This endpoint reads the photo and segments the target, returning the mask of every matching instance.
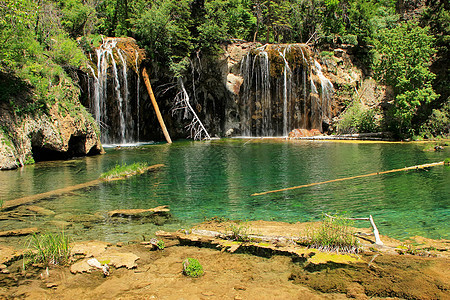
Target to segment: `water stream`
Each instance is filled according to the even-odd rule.
[[[3,201],[52,190],[92,180],[118,163],[130,163],[143,161],[153,164],[162,163],[166,165],[163,169],[126,180],[112,182],[41,201],[35,204],[57,212],[52,216],[32,217],[19,221],[0,221],[1,230],[36,226],[45,230],[56,230],[57,223],[68,222],[65,231],[76,239],[99,239],[113,242],[137,239],[152,236],[156,230],[176,230],[215,216],[244,220],[272,220],[290,222],[319,220],[322,213],[346,212],[352,217],[366,217],[371,213],[381,233],[402,239],[416,235],[432,238],[449,238],[450,168],[441,166],[424,171],[411,171],[320,185],[308,188],[256,197],[249,196],[253,193],[310,183],[439,161],[449,157],[449,148],[442,152],[424,152],[424,144],[379,143],[293,142],[266,140],[249,140],[244,139],[203,142],[177,142],[171,145],[158,144],[117,149],[110,147],[105,155],[54,162],[44,162],[12,171],[0,172],[0,196]],[[169,204],[174,217],[172,222],[161,226],[124,219],[120,222],[111,222],[106,218],[98,222],[84,223],[73,222],[74,217],[81,218],[97,214],[103,216],[110,210],[134,208],[149,208]],[[365,222],[361,221],[356,226],[369,227]],[[10,238],[7,242],[14,242],[16,238]]]

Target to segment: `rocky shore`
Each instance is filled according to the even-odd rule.
[[[356,233],[362,245],[362,251],[357,254],[321,252],[298,244],[294,239],[306,228],[318,225],[314,223],[288,223],[260,221],[246,222],[249,235],[260,237],[245,241],[229,240],[230,225],[238,223],[221,220],[210,220],[187,230],[172,232],[156,232],[157,239],[164,241],[165,247],[161,249],[153,246],[151,241],[138,241],[114,244],[98,241],[77,242],[72,244],[69,264],[65,266],[36,264],[23,268],[23,251],[0,244],[0,298],[53,299],[269,299],[427,299],[446,299],[450,296],[449,285],[450,273],[448,268],[450,240],[433,240],[417,237],[401,242],[382,235],[384,246],[376,246],[370,229],[357,229]],[[182,274],[184,260],[189,257],[197,258],[206,272],[199,278],[189,278]],[[110,268],[107,276],[99,269],[87,262],[93,258]]]

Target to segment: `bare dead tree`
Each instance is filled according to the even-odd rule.
[[[187,119],[192,115],[192,119],[190,123],[185,127],[189,133],[189,137],[195,140],[210,140],[211,138],[209,134],[194,110],[190,104],[189,100],[189,96],[184,86],[183,82],[181,78],[179,78],[178,81],[179,88],[180,90],[175,97],[173,106],[171,110],[173,116],[177,111],[182,110],[184,113],[184,118]]]

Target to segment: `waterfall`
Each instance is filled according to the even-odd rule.
[[[242,92],[239,96],[241,124],[241,133],[245,136],[287,136],[291,130],[296,128],[315,129],[322,130],[322,121],[330,116],[330,111],[333,89],[331,82],[326,78],[319,63],[313,59],[312,50],[305,44],[277,45],[268,45],[253,49],[242,59],[240,71],[243,81]]]
[[[134,67],[137,74],[139,70],[139,61],[140,55],[134,40],[125,38],[105,38],[101,46],[96,49],[96,55],[95,60],[91,58],[92,64],[88,66],[94,78],[94,94],[90,101],[90,110],[101,129],[101,142],[107,144],[117,144],[132,143],[138,141],[139,137],[139,88],[139,76],[135,74],[131,74],[128,69],[129,64]],[[131,75],[137,77],[136,82],[137,87],[131,96],[130,90]],[[129,51],[130,45],[134,52]]]

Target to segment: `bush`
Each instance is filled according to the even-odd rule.
[[[350,228],[353,224],[353,221],[346,218],[340,215],[336,215],[329,217],[324,215],[320,228],[308,230],[306,239],[300,243],[312,248],[316,248],[320,250],[341,252],[358,253],[360,248],[359,241],[354,237],[352,229]]]
[[[197,259],[193,258],[188,258],[183,261],[183,274],[187,276],[195,278],[200,277],[204,274],[203,268],[202,266]]]
[[[355,101],[341,114],[340,119],[337,125],[337,132],[340,134],[367,133],[379,131],[379,122],[375,119],[376,111],[373,109],[366,108],[358,102]]]
[[[421,127],[419,131],[420,135],[427,138],[431,138],[440,136],[443,137],[450,135],[450,99],[439,109],[433,109],[431,114],[428,119]]]
[[[63,264],[67,263],[70,256],[70,250],[69,239],[63,232],[56,234],[48,233],[40,234],[42,235],[33,234],[30,239],[28,243],[28,247],[30,250],[25,254],[25,258],[29,260],[24,264],[33,263],[42,263],[46,265],[54,265]]]

